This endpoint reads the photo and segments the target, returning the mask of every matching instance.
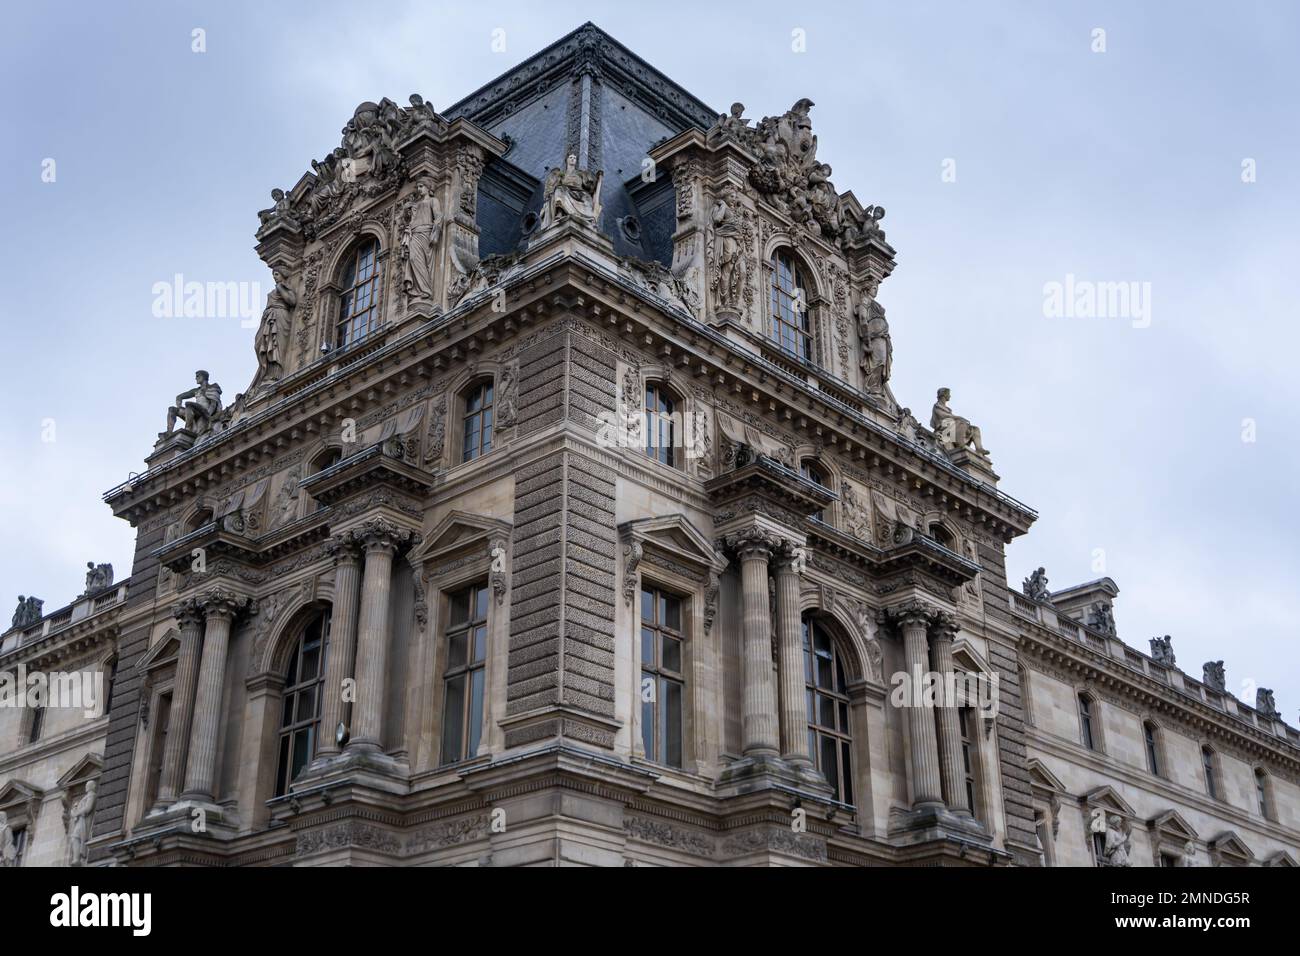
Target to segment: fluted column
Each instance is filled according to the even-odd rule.
[[[768,567],[771,550],[777,542],[772,538],[759,534],[733,536],[728,543],[740,553],[742,569],[743,617],[743,666],[742,755],[779,755],[778,719],[772,677],[771,623],[768,584]]]
[[[360,594],[361,552],[350,534],[336,535],[330,542],[335,564],[335,583],[326,660],[326,677],[323,687],[322,714],[317,757],[327,757],[338,753],[340,749],[336,741],[336,728],[345,720],[346,706],[343,700],[344,682],[355,676],[358,607]]]
[[[927,630],[934,611],[921,602],[912,601],[890,611],[891,616],[903,634],[907,672],[913,688],[913,699],[908,702],[907,717],[909,729],[912,770],[913,809],[928,804],[942,804],[942,795],[934,716],[931,708],[920,699],[925,675],[929,669]]]
[[[346,747],[349,752],[382,752],[382,729],[386,684],[388,651],[390,642],[389,609],[393,558],[400,546],[410,540],[412,534],[383,519],[373,519],[352,532],[363,544],[365,556],[362,578],[356,661],[356,700],[353,706],[353,734]]]
[[[777,622],[781,752],[784,759],[795,764],[811,766],[812,762],[808,749],[808,721],[802,627],[799,603],[799,581],[804,557],[802,549],[788,547],[777,560],[776,576],[777,596]]]
[[[960,813],[971,813],[965,783],[965,767],[962,754],[959,717],[956,702],[945,692],[939,697],[936,715],[944,801],[951,810]],[[957,626],[949,614],[941,612],[935,616],[929,632],[930,647],[933,657],[934,670],[946,681],[953,673],[952,645]]]
[[[183,798],[213,802],[215,797],[215,771],[226,658],[232,624],[235,617],[249,603],[247,599],[222,590],[214,590],[198,599],[205,616],[205,632],[197,682]]]
[[[202,611],[195,600],[191,599],[179,603],[172,610],[180,626],[180,638],[176,674],[173,686],[169,722],[162,761],[159,786],[154,809],[164,809],[177,801],[184,780],[186,759],[198,676],[204,620]]]

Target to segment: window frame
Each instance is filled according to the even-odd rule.
[[[1160,727],[1148,719],[1142,722],[1142,728],[1144,751],[1146,758],[1148,771],[1154,776],[1164,778],[1164,763],[1160,749]]]
[[[1207,795],[1213,800],[1222,801],[1222,789],[1217,751],[1208,744],[1201,744],[1201,762],[1203,779]]]
[[[649,379],[642,384],[642,433],[641,449],[645,456],[668,467],[680,470],[683,466],[683,435],[679,434],[679,427],[685,419],[682,410],[684,403],[674,390],[658,379]],[[662,442],[664,425],[668,430],[668,441],[666,445]],[[652,409],[652,395],[656,400]]]
[[[853,702],[849,689],[849,668],[845,660],[845,654],[834,628],[828,626],[814,609],[801,613],[801,638],[809,755],[814,769],[821,773],[836,794],[836,799],[844,805],[856,807],[857,785],[855,778],[853,722]],[[821,672],[817,665],[819,658],[825,659],[816,648],[815,630],[821,631],[826,637],[830,653],[829,674],[831,685],[820,684]],[[833,782],[823,766],[824,738],[836,741],[836,778]],[[828,698],[831,702],[834,725],[821,723],[821,698]]]
[[[383,245],[378,237],[364,233],[353,244],[339,265],[336,313],[331,334],[331,348],[337,350],[345,349],[366,339],[382,327],[383,285]],[[361,269],[362,253],[373,248],[370,273],[358,280],[357,276]],[[367,308],[358,311],[355,307],[355,295],[364,285],[369,296]],[[365,330],[356,335],[357,319],[365,315]]]
[[[492,591],[490,580],[484,576],[465,582],[443,592],[441,601],[440,656],[442,667],[439,724],[439,767],[446,767],[474,759],[482,748],[490,699],[487,664],[490,654]],[[449,690],[455,681],[463,681],[459,706],[460,712],[455,757],[449,755],[448,741],[449,728],[448,711],[452,698]],[[465,657],[462,663],[452,664],[453,639],[464,636]],[[468,616],[462,622],[451,619],[459,595],[468,595],[465,604]],[[480,685],[477,726],[474,719],[475,679]],[[477,633],[482,630],[482,655],[475,658]]]
[[[798,469],[801,476],[826,490],[830,490],[831,486],[826,482],[834,480],[829,471],[821,461],[813,455],[799,459]],[[826,509],[822,509],[809,517],[819,521],[827,522]]]
[[[688,637],[690,598],[656,582],[643,580],[638,591],[637,620],[639,643],[638,667],[641,708],[641,742],[646,761],[683,770],[687,762],[688,740],[687,713],[688,709],[689,665]],[[677,762],[672,762],[668,738],[669,715],[666,711],[668,696],[664,688],[677,687],[676,742]],[[676,602],[678,628],[671,627],[661,610],[666,608],[668,600]],[[665,662],[666,641],[677,641],[677,669]],[[646,680],[652,681],[653,693],[649,702],[645,698]],[[645,618],[647,596],[653,609],[650,621]],[[647,634],[653,647],[647,652]]]
[[[273,796],[280,797],[291,793],[294,779],[314,758],[319,749],[323,698],[330,638],[332,614],[328,607],[316,610],[297,630],[280,697],[280,718],[276,730],[276,763]],[[314,677],[304,679],[301,667],[312,627],[318,627],[316,640],[319,649]],[[307,740],[307,756],[296,773],[293,769],[297,741],[304,733]],[[311,717],[300,717],[300,702],[310,690],[313,700]],[[286,721],[286,712],[292,717]],[[293,701],[291,710],[287,705]]]
[[[494,450],[496,433],[495,378],[485,377],[474,380],[460,390],[459,397],[460,421],[460,437],[459,464],[466,464],[486,456]],[[476,437],[472,447],[469,440],[471,421],[475,424],[474,433]],[[483,399],[476,408],[470,404],[477,399]]]
[[[815,365],[813,308],[811,300],[813,285],[810,271],[791,247],[781,246],[774,250],[768,260],[769,273],[768,292],[769,338],[773,345],[783,353]]]

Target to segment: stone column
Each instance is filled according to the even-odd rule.
[[[944,801],[953,812],[969,814],[970,810],[965,784],[965,767],[962,754],[959,717],[955,700],[949,700],[946,690],[938,702],[936,715]],[[929,632],[929,637],[934,669],[946,682],[953,673],[952,646],[957,625],[949,614],[941,612],[935,616]]]
[[[373,519],[354,531],[355,537],[363,543],[365,556],[358,627],[356,667],[356,700],[353,706],[353,734],[347,745],[347,752],[382,752],[382,729],[386,688],[388,650],[390,642],[389,615],[392,563],[398,548],[412,537],[410,533],[383,519]]]
[[[930,707],[918,699],[908,701],[907,720],[909,729],[912,770],[913,809],[926,805],[942,804],[942,795],[934,716]],[[905,662],[914,697],[920,694],[922,678],[929,671],[929,659],[927,643],[927,629],[934,611],[920,601],[911,601],[891,610],[890,614],[904,636]]]
[[[336,729],[345,718],[346,706],[342,698],[344,681],[355,677],[358,604],[360,592],[361,556],[358,546],[349,534],[335,536],[330,542],[335,564],[335,585],[329,632],[329,644],[326,656],[326,674],[323,686],[322,714],[317,752],[318,758],[334,755],[340,751],[336,738]]]
[[[804,556],[802,549],[788,547],[777,561],[776,579],[781,752],[784,759],[794,764],[811,767],[812,761],[808,749],[808,721],[802,628],[799,601],[800,588],[799,584]]]
[[[743,665],[742,752],[744,756],[759,755],[778,756],[779,748],[777,710],[772,678],[771,629],[768,583],[768,566],[771,550],[777,544],[776,539],[757,533],[734,536],[730,544],[740,553],[742,569],[743,615]]]
[[[159,785],[154,810],[164,809],[177,801],[183,783],[202,643],[203,613],[195,600],[191,599],[179,603],[172,610],[180,625],[180,645],[178,654],[176,675],[173,685],[169,722],[162,761]]]
[[[227,651],[233,621],[240,610],[247,606],[248,600],[226,591],[212,590],[198,600],[204,611],[206,623],[197,683],[183,799],[215,802],[215,772]]]

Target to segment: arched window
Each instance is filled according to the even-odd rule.
[[[204,527],[214,520],[214,514],[212,508],[201,508],[188,522],[185,529],[185,533],[191,533]]]
[[[787,250],[780,250],[774,256],[772,262],[770,297],[771,319],[771,335],[781,349],[811,362],[812,356],[811,323],[807,292],[808,286],[803,273],[792,253]]]
[[[1079,694],[1078,699],[1078,704],[1081,738],[1082,743],[1088,750],[1099,750],[1099,737],[1096,722],[1095,707],[1093,699],[1088,694]]]
[[[1158,728],[1150,721],[1144,721],[1143,726],[1144,745],[1149,773],[1157,776],[1161,776],[1161,763],[1159,758],[1158,737]]]
[[[672,394],[660,383],[646,383],[644,413],[645,421],[645,451],[648,456],[666,465],[676,467],[678,463],[677,449],[680,438],[676,430],[677,404]]]
[[[493,382],[489,380],[473,385],[464,395],[464,407],[462,457],[462,462],[468,462],[488,453],[492,448],[494,412],[493,404],[494,398]]]
[[[283,695],[275,795],[284,795],[298,774],[312,759],[316,751],[321,708],[321,690],[324,679],[330,613],[323,611],[314,615],[304,628],[297,642],[287,670]]]
[[[682,600],[678,597],[653,587],[644,587],[641,593],[641,660],[642,740],[647,760],[680,768],[683,763],[684,642]]]
[[[1214,799],[1219,799],[1219,789],[1217,777],[1217,757],[1213,749],[1208,746],[1202,746],[1202,763],[1207,795]]]
[[[955,550],[956,541],[952,533],[947,530],[942,524],[936,522],[929,525],[929,535],[932,540],[944,547],[950,550]]]
[[[485,697],[488,589],[486,582],[478,582],[449,595],[446,634],[446,665],[443,684],[444,695],[441,762],[447,764],[473,758],[477,752],[481,735]]]
[[[849,719],[849,702],[844,665],[840,651],[831,633],[813,613],[806,613],[802,620],[802,628],[808,720],[808,743],[814,765],[823,774],[841,802],[850,805],[854,804],[851,754],[852,740]]]
[[[359,243],[347,260],[342,271],[340,305],[335,345],[341,348],[363,339],[380,325],[380,297],[379,244],[376,239],[370,238]]]
[[[1258,768],[1254,771],[1258,808],[1261,816],[1268,820],[1274,820],[1273,805],[1271,790],[1271,781],[1268,774],[1262,768]]]
[[[824,471],[818,462],[813,459],[805,459],[800,462],[800,475],[822,487],[827,487],[827,480]],[[821,510],[811,516],[815,519],[821,521],[825,521],[825,511]]]

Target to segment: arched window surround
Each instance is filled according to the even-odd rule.
[[[343,296],[347,291],[344,285],[345,276],[359,249],[371,242],[378,243],[375,259],[376,280],[378,287],[378,303],[373,326],[367,338],[372,337],[386,326],[391,287],[389,271],[389,242],[376,223],[365,223],[355,236],[338,250],[321,275],[329,277],[318,289],[317,300],[321,317],[316,348],[328,352],[338,351],[340,347],[338,333],[342,315]]]
[[[1106,753],[1101,702],[1099,696],[1089,688],[1076,688],[1075,701],[1079,743],[1084,749],[1100,754]]]
[[[822,340],[822,305],[825,299],[818,272],[788,237],[778,236],[769,241],[763,260],[761,299],[764,319],[763,336],[765,343],[776,352],[816,366],[824,366],[825,344]],[[793,285],[802,289],[803,312],[794,307]],[[788,269],[791,265],[799,276],[792,282]]]
[[[495,361],[478,362],[464,370],[449,384],[447,393],[444,449],[442,459],[426,461],[430,466],[436,468],[441,465],[450,468],[469,466],[488,458],[504,445],[505,434],[498,421],[499,404],[503,367]],[[491,447],[468,459],[465,458],[466,426],[467,415],[471,414],[469,404],[472,393],[485,386],[490,388],[492,396],[491,417]],[[429,427],[434,427],[440,404],[435,400],[431,408]]]

